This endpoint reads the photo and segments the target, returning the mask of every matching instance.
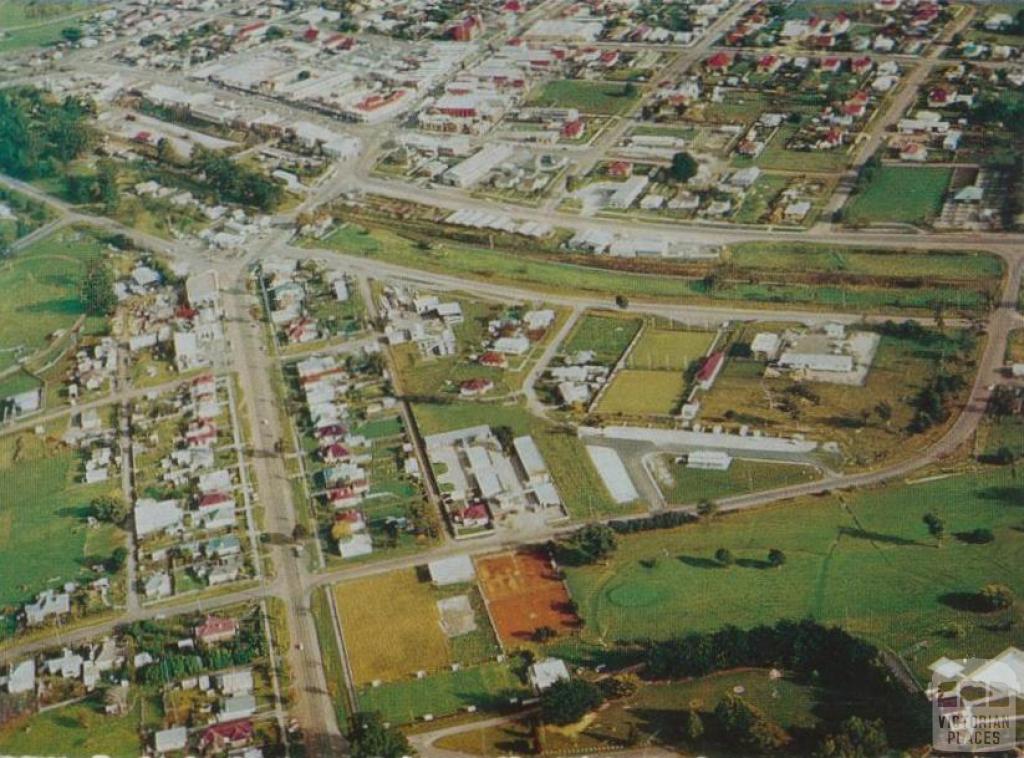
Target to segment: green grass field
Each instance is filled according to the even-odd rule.
[[[0,606],[26,602],[42,590],[69,581],[94,578],[88,567],[105,559],[124,541],[120,531],[106,523],[90,529],[85,522],[90,512],[89,503],[94,496],[120,490],[116,484],[106,483],[88,486],[76,483],[79,474],[77,458],[54,441],[23,434],[0,439],[0,493],[18,493],[16,497],[7,497],[0,511],[0,566],[17,566],[17,576],[0,583]]]
[[[41,382],[30,374],[22,370],[18,370],[6,375],[0,379],[0,399],[8,397],[37,388],[41,386]]]
[[[1010,333],[1007,346],[1006,360],[1010,363],[1024,363],[1024,329],[1015,329]]]
[[[615,115],[624,112],[637,101],[639,95],[627,93],[625,84],[576,80],[556,80],[545,83],[540,90],[532,94],[527,103],[537,106],[565,108],[574,108],[583,113],[602,115]]]
[[[0,261],[0,370],[10,367],[21,357],[30,356],[48,346],[48,336],[57,330],[70,328],[85,311],[79,296],[79,289],[86,263],[102,254],[102,245],[93,235],[74,229],[64,229],[35,243],[12,257]]]
[[[1017,637],[999,624],[1005,613],[984,614],[965,611],[965,599],[987,582],[1004,582],[1019,594],[1024,590],[1024,533],[1020,529],[1024,487],[1004,469],[821,499],[808,499],[720,517],[710,523],[620,538],[618,550],[606,565],[567,569],[568,585],[585,621],[584,638],[594,642],[668,637],[686,630],[714,630],[731,623],[745,628],[783,618],[809,618],[839,626],[900,652],[927,640],[928,650],[911,663],[919,672],[936,657],[995,654]],[[938,547],[920,519],[931,510],[945,520],[948,538]],[[968,544],[955,534],[986,527],[995,532],[995,541],[986,545]],[[766,553],[774,547],[784,551],[788,560],[782,568],[767,568]],[[712,558],[719,546],[732,550],[737,563],[723,568]],[[952,624],[963,624],[962,634],[952,635],[947,631]]]
[[[995,419],[988,416],[978,430],[978,443],[977,447],[981,454],[990,456],[997,453],[1003,448],[1008,448],[1019,458],[1024,455],[1024,418],[1018,415]]]
[[[664,371],[685,371],[692,363],[705,355],[710,348],[715,336],[713,332],[704,332],[648,327],[629,355],[626,364],[629,368]]]
[[[672,480],[671,484],[661,483],[662,490],[667,500],[673,504],[695,503],[703,499],[714,500],[731,496],[772,489],[813,480],[819,477],[816,470],[811,467],[735,458],[727,471],[717,471],[689,469],[683,464],[672,463],[669,457],[665,463]]]
[[[936,303],[965,312],[978,312],[986,307],[982,284],[975,286],[966,283],[925,285],[914,288],[896,288],[869,283],[859,286],[802,283],[797,281],[761,282],[749,275],[722,282],[710,291],[700,278],[616,271],[558,261],[553,255],[547,259],[525,253],[459,245],[436,239],[429,249],[421,249],[412,241],[389,229],[374,229],[370,240],[359,234],[344,232],[306,243],[307,247],[333,249],[414,268],[486,281],[522,284],[541,291],[560,292],[570,289],[607,297],[610,305],[617,296],[681,302],[752,302],[791,307],[799,306],[860,313],[906,309],[931,313]]]
[[[617,374],[605,391],[598,404],[596,411],[603,414],[642,415],[667,415],[672,413],[682,401],[686,386],[682,373],[677,371],[656,371],[624,369]]]
[[[507,663],[489,663],[453,672],[441,672],[423,679],[398,682],[363,689],[359,695],[360,705],[363,710],[382,712],[385,720],[400,724],[413,722],[427,714],[438,716],[452,714],[472,705],[481,711],[496,711],[508,706],[509,697],[528,697],[529,691],[511,672]]]
[[[562,351],[568,355],[581,351],[593,351],[597,362],[610,366],[617,362],[642,326],[642,321],[637,318],[628,318],[587,313],[575,326],[563,344]]]
[[[952,172],[950,168],[887,166],[877,168],[869,184],[852,197],[845,212],[846,220],[853,223],[897,223],[920,224],[934,218],[941,209],[942,203]]]
[[[925,252],[869,250],[797,243],[751,242],[730,246],[724,257],[732,264],[746,269],[757,270],[835,273],[869,276],[934,277],[942,278],[998,281],[1005,268],[999,257],[988,253],[958,252]]]
[[[88,700],[52,710],[21,720],[15,720],[0,730],[0,753],[16,755],[62,755],[75,756],[108,755],[114,758],[133,758],[142,754],[145,748],[139,737],[143,701],[139,697],[129,712],[121,716],[109,716],[104,713],[101,698],[93,697]]]

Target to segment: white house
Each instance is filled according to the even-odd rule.
[[[455,584],[471,583],[475,578],[475,568],[470,556],[461,555],[429,562],[427,566],[432,582],[438,586],[445,586]]]
[[[174,727],[174,728],[158,731],[154,737],[154,749],[159,754],[183,750],[187,747],[188,732],[186,727]]]
[[[773,360],[778,354],[779,349],[781,345],[781,339],[778,334],[769,332],[764,332],[756,334],[751,344],[751,351],[754,357],[761,360]]]
[[[548,657],[535,663],[530,667],[528,675],[531,685],[537,693],[543,692],[559,681],[567,681],[571,678],[565,663],[560,658]]]

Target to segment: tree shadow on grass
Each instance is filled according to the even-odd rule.
[[[528,692],[509,688],[496,692],[466,691],[455,692],[454,696],[461,702],[463,707],[468,706],[474,706],[478,709],[490,713],[501,713],[513,710]]]
[[[678,560],[688,566],[703,569],[721,569],[725,567],[722,564],[714,559],[702,557],[684,555],[679,557]]]
[[[862,539],[880,543],[902,546],[919,546],[923,544],[918,541],[894,535],[889,535],[877,532],[870,531],[863,529],[843,526],[838,529],[841,536],[850,537],[856,539]]]
[[[84,521],[90,516],[95,516],[94,508],[91,505],[86,504],[82,505],[63,507],[55,511],[55,515],[62,518],[72,518],[80,521]]]
[[[735,564],[740,567],[762,570],[772,568],[772,564],[765,560],[759,559],[742,558],[736,560]]]
[[[979,545],[990,544],[994,541],[994,537],[990,531],[982,529],[973,531],[957,532],[953,536],[960,542],[972,545]]]
[[[980,498],[987,500],[995,500],[1007,505],[1020,506],[1024,506],[1024,487],[1004,486],[998,486],[994,487],[988,487],[976,492]]]
[[[989,609],[979,595],[973,592],[948,592],[937,597],[940,603],[952,609],[963,612],[986,613]]]

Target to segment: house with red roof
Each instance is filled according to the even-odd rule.
[[[204,730],[200,739],[199,745],[201,752],[221,752],[247,746],[253,739],[253,723],[248,720],[240,720],[213,725]]]
[[[935,87],[930,90],[928,96],[928,105],[931,107],[941,107],[949,105],[951,100],[951,92],[943,87]]]
[[[705,67],[712,71],[724,72],[730,68],[733,61],[732,56],[724,52],[718,52],[709,57],[705,62]]]
[[[568,139],[576,139],[582,136],[585,130],[585,123],[581,118],[564,123],[561,129],[561,137]]]
[[[319,428],[315,431],[315,435],[321,444],[329,444],[344,438],[347,434],[347,428],[343,425],[334,423]]]
[[[461,397],[476,397],[485,394],[493,389],[494,385],[491,380],[483,378],[474,378],[462,382],[459,387]]]
[[[332,507],[339,509],[344,508],[349,508],[359,504],[362,499],[361,494],[359,490],[354,483],[347,483],[347,484],[330,488],[327,494],[328,501]],[[361,484],[361,489],[365,492],[368,488],[364,480]]]
[[[617,178],[627,178],[631,176],[633,171],[633,166],[631,162],[618,160],[610,163],[607,171],[609,176]]]
[[[483,366],[503,369],[507,367],[507,357],[503,354],[496,351],[485,351],[478,359],[478,363]]]
[[[452,520],[459,526],[466,528],[474,528],[485,527],[489,525],[491,521],[490,512],[484,503],[472,503],[459,510],[452,511]]]
[[[212,374],[204,374],[192,380],[190,391],[191,395],[194,400],[211,397],[215,395],[216,391],[216,381]]]
[[[290,344],[300,344],[316,340],[319,335],[318,328],[315,320],[307,317],[302,317],[289,324],[285,330],[286,336]]]
[[[351,452],[344,446],[338,442],[334,442],[321,448],[321,455],[324,461],[330,463],[342,462],[351,458]]]
[[[448,35],[453,41],[464,42],[472,41],[482,32],[484,27],[481,16],[470,16],[458,22],[448,28]]]
[[[757,63],[757,70],[762,73],[774,73],[782,66],[784,61],[781,56],[773,54],[766,54],[759,59]]]
[[[207,447],[213,444],[217,438],[217,429],[216,425],[206,422],[190,425],[186,433],[185,438],[187,446],[191,448],[203,447]]]
[[[202,624],[195,627],[194,632],[195,639],[202,644],[207,645],[233,640],[238,630],[238,623],[235,619],[208,615]]]
[[[717,351],[706,358],[702,364],[695,377],[701,389],[705,391],[710,390],[724,365],[725,361],[725,354],[721,351]]]
[[[851,69],[853,73],[860,75],[871,71],[874,65],[873,60],[868,56],[862,56],[852,59],[851,64]]]
[[[234,500],[232,496],[223,492],[211,492],[200,497],[198,504],[199,508],[213,508],[219,506],[230,504],[234,504]]]
[[[841,58],[832,56],[821,59],[820,70],[827,73],[836,73],[841,69],[842,63]]]

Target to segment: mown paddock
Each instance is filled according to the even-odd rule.
[[[360,708],[370,711],[379,711],[385,719],[393,723],[411,723],[429,713],[435,716],[449,715],[469,706],[474,706],[480,710],[495,711],[507,705],[510,697],[527,697],[529,693],[506,663],[492,662],[456,671],[443,671],[423,679],[411,679],[363,689],[359,694]]]
[[[676,329],[648,328],[644,332],[628,356],[626,363],[628,367],[634,369],[676,371],[685,371],[692,363],[705,355],[713,342],[715,333],[701,331]]]
[[[51,344],[50,336],[57,331],[69,329],[85,312],[79,290],[88,262],[102,256],[103,248],[99,240],[88,232],[68,227],[35,242],[26,248],[0,262],[0,371],[16,364],[18,358],[35,355]]]
[[[50,426],[45,437],[28,432],[3,437],[0,441],[0,536],[0,607],[25,603],[43,589],[70,581],[84,581],[96,578],[88,567],[108,559],[112,552],[124,542],[120,530],[109,524],[100,524],[93,529],[87,525],[92,498],[118,490],[118,486],[108,482],[89,485],[80,482],[79,461],[74,453],[56,441],[57,426]],[[0,612],[0,639],[4,636],[3,612]]]
[[[580,621],[571,609],[569,592],[554,570],[547,552],[542,549],[526,549],[478,559],[476,563],[480,586],[487,603],[492,622],[503,643],[514,645],[530,640],[537,629],[547,626],[559,633],[577,629]]]
[[[597,412],[607,414],[642,415],[670,415],[682,400],[685,389],[685,381],[681,371],[656,371],[624,369],[615,376],[598,403]]]
[[[550,107],[575,108],[584,113],[603,115],[614,115],[623,112],[636,102],[639,95],[628,90],[625,84],[579,80],[555,80],[546,83],[528,99],[529,104]]]
[[[570,335],[563,344],[563,352],[569,354],[589,350],[595,352],[595,361],[611,366],[617,362],[634,338],[642,325],[642,319],[592,313],[587,313],[577,324]]]
[[[352,665],[353,677],[357,686],[377,680],[390,681],[410,676],[421,670],[432,671],[448,666],[451,662],[448,640],[441,626],[441,619],[436,603],[438,598],[431,584],[420,580],[415,569],[410,568],[334,586],[334,593]]]

